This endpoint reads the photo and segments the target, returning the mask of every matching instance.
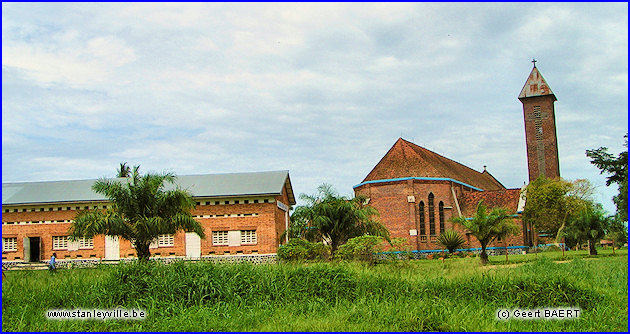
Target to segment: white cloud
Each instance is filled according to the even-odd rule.
[[[100,36],[87,39],[74,29],[70,29],[52,34],[49,39],[36,43],[30,43],[13,39],[3,40],[2,59],[3,67],[12,67],[25,71],[29,77],[45,85],[56,84],[66,85],[74,87],[91,87],[96,84],[111,83],[116,68],[131,63],[136,59],[134,50],[119,39],[114,36]]]
[[[102,4],[3,4],[3,158],[4,180],[53,179],[72,177],[64,168],[81,167],[81,177],[97,177],[125,161],[158,171],[167,168],[181,174],[277,169],[290,169],[296,193],[312,193],[321,182],[332,183],[342,193],[351,193],[351,186],[359,183],[400,135],[479,171],[484,165],[507,186],[520,186],[527,177],[522,110],[516,98],[529,72],[531,57],[539,59],[539,67],[559,99],[556,106],[562,172],[568,176],[593,175],[593,180],[600,180],[583,156],[584,150],[601,146],[620,147],[627,122],[627,4],[491,4],[381,3],[147,4],[106,3]]]

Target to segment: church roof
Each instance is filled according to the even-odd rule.
[[[484,200],[484,202],[489,211],[493,209],[502,207],[507,209],[509,214],[515,214],[519,212],[519,203],[521,196],[521,189],[517,188],[512,189],[508,189],[479,192],[465,192],[462,194],[462,198],[460,202],[460,207],[462,212],[462,216],[467,217],[473,217],[476,213],[477,206],[480,200]]]
[[[534,66],[527,80],[518,97],[520,99],[530,97],[538,96],[553,95],[555,100],[555,96],[547,83],[536,67]]]
[[[450,159],[401,138],[399,138],[386,154],[372,170],[362,182],[413,177],[432,178],[442,178],[451,179],[485,190],[492,190],[505,189],[505,187],[486,171],[481,173]]]
[[[289,171],[285,170],[261,172],[215,174],[193,175],[178,175],[175,181],[177,186],[190,191],[193,197],[223,197],[267,195],[280,195],[286,186],[290,204],[295,205],[295,200],[289,176]],[[108,200],[105,196],[94,192],[91,187],[97,179],[83,180],[2,183],[2,205],[67,202],[100,201]],[[165,184],[165,189],[172,189],[175,185]],[[126,178],[116,178],[120,182],[130,181]]]

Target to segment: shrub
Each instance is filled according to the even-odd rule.
[[[392,253],[388,255],[391,260],[401,260],[399,259],[406,260],[411,259],[413,256],[412,251],[411,253],[412,247],[408,243],[408,239],[400,237],[398,238],[392,238],[390,243],[392,247],[391,250],[395,252],[400,252],[398,253]]]
[[[455,249],[459,248],[459,247],[465,243],[464,239],[462,237],[459,233],[452,229],[450,229],[439,235],[437,239],[437,243],[448,249],[449,253],[453,253]]]
[[[293,261],[316,260],[326,260],[330,255],[330,246],[320,243],[310,242],[303,239],[293,238],[285,245],[280,246],[277,253],[278,258],[282,260]]]
[[[357,237],[350,239],[345,245],[340,246],[335,256],[342,259],[349,260],[353,260],[366,261],[372,263],[374,262],[374,253],[383,251],[383,238],[379,236],[364,235],[364,236]]]
[[[561,248],[555,245],[550,245],[542,249],[543,252],[554,252],[561,251]]]

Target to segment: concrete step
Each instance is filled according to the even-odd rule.
[[[21,263],[15,265],[8,269],[9,270],[47,270],[49,266],[45,263]]]

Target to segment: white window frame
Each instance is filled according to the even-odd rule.
[[[17,251],[17,237],[6,237],[8,238],[3,238],[3,249],[2,247],[3,252]]]
[[[228,232],[227,230],[224,230],[220,231],[213,231],[212,234],[212,244],[215,245],[227,245],[229,244],[228,239]]]
[[[157,241],[158,243],[158,247],[173,247],[174,245],[174,235],[170,234],[160,234],[162,235],[158,235]]]
[[[255,230],[242,230],[240,231],[241,239],[241,244],[247,245],[256,244],[257,244],[257,231]]]
[[[88,238],[86,237],[82,237],[77,239],[79,249],[93,249],[94,247],[94,241],[93,237]]]
[[[68,250],[68,236],[52,236],[52,249],[55,250]]]

